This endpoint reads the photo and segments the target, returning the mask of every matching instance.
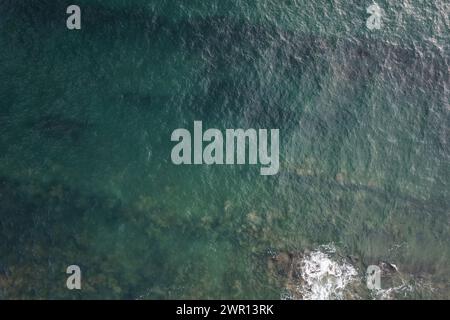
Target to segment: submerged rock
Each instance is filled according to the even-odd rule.
[[[77,141],[85,131],[88,127],[87,122],[81,121],[74,119],[65,117],[61,115],[53,114],[55,115],[48,115],[44,116],[33,122],[29,123],[31,129],[46,137],[56,139],[69,138],[75,141]]]

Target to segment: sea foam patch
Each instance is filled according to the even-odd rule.
[[[295,296],[300,297],[305,300],[328,300],[345,299],[344,295],[348,286],[357,280],[358,273],[355,267],[343,260],[338,259],[333,256],[337,249],[332,245],[324,245],[311,252],[304,254],[300,260],[296,264],[297,272],[299,272],[301,278],[301,282],[295,286],[295,291],[283,297],[287,299],[291,296]]]
[[[330,253],[335,253],[335,248],[331,246],[325,246],[318,250],[312,252],[303,259],[302,263],[301,274],[304,282],[300,289],[302,291],[304,299],[311,300],[315,300],[342,299],[344,290],[351,282],[355,281],[358,274],[356,269],[351,265],[345,261],[339,262],[334,260],[330,257]]]

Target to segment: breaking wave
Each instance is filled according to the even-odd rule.
[[[357,280],[358,273],[357,269],[345,261],[340,261],[335,256],[336,250],[333,245],[324,245],[311,252],[304,254],[300,260],[296,262],[296,267],[301,279],[300,283],[294,287],[294,292],[287,292],[282,298],[287,299],[300,298],[306,300],[323,300],[342,299],[346,298],[346,289],[349,285]]]

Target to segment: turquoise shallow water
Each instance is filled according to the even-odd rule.
[[[444,1],[378,1],[384,12],[382,30],[369,31],[365,25],[369,1],[124,1],[76,1],[82,10],[82,30],[68,31],[65,25],[67,1],[0,1],[0,298],[110,298],[114,299],[221,298],[306,298],[309,285],[304,265],[313,254],[331,247],[330,260],[352,266],[357,274],[344,291],[343,298],[450,298],[450,182],[449,5]],[[280,128],[280,172],[274,176],[260,176],[258,166],[174,166],[170,160],[172,130],[192,127],[194,120],[202,120],[205,128]],[[373,293],[364,286],[364,273],[367,265],[395,265],[398,271],[385,271],[382,289],[397,288],[391,292]],[[74,292],[65,288],[67,265],[78,264],[83,272],[83,290]]]

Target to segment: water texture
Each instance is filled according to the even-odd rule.
[[[182,298],[247,299],[450,299],[450,34],[449,1],[377,1],[383,12],[381,29],[369,30],[366,26],[368,1],[234,0],[227,1],[111,0],[0,0],[0,299],[178,299]],[[204,128],[280,128],[280,172],[273,176],[259,176],[259,166],[174,166],[171,161],[171,134],[177,127],[192,130],[194,120],[203,121]],[[75,263],[83,272],[82,290],[69,291],[66,287],[66,267]],[[66,27],[66,8],[75,3],[82,9],[82,30],[69,31]],[[365,269],[372,264],[383,270],[381,290],[369,290],[365,284]]]

